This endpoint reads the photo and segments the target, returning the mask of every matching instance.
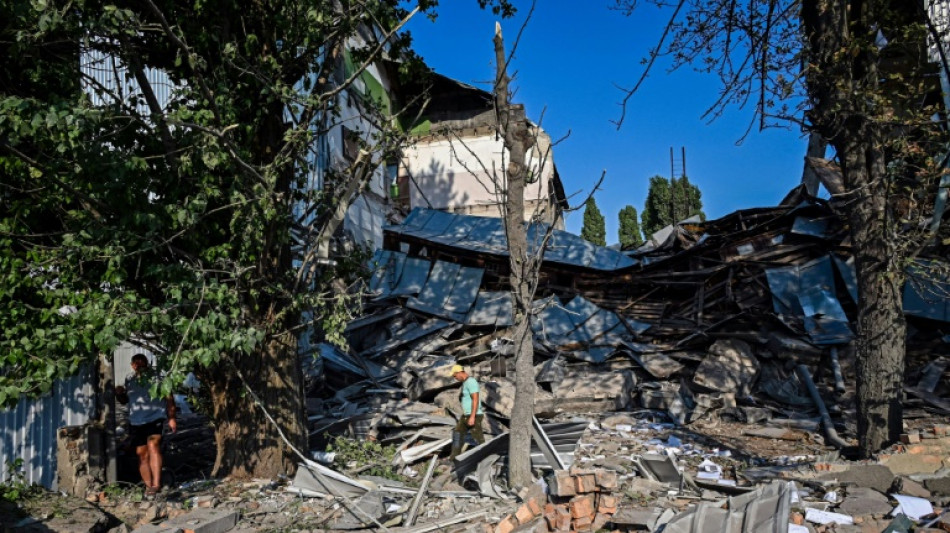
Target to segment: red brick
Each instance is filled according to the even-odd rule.
[[[598,502],[598,507],[597,511],[600,513],[611,515],[617,512],[618,500],[616,497],[608,495],[601,495]]]
[[[569,530],[571,526],[572,516],[570,512],[566,506],[557,506],[557,529],[560,531]]]
[[[615,491],[618,487],[618,478],[616,472],[608,470],[598,470],[595,474],[595,480],[598,487],[602,490],[609,491]]]
[[[571,499],[570,504],[570,510],[572,517],[576,519],[584,517],[591,518],[595,513],[594,506],[592,497],[588,495],[578,496]]]
[[[950,425],[943,425],[939,424],[934,426],[933,430],[935,435],[939,437],[946,436],[950,433]]]
[[[500,521],[495,528],[495,533],[510,533],[517,528],[517,524],[514,518],[509,515]]]
[[[596,492],[598,490],[595,474],[579,474],[572,477],[574,477],[576,493],[581,494]]]
[[[592,525],[593,521],[591,517],[585,516],[586,517],[574,518],[572,525],[575,531],[592,531],[593,529]]]
[[[566,497],[576,495],[575,484],[574,480],[570,474],[566,471],[555,471],[550,484],[551,493],[556,496]]]
[[[515,513],[515,517],[520,525],[524,525],[532,521],[535,517],[530,508],[527,504],[523,504]]]
[[[543,511],[541,506],[535,498],[530,498],[526,503],[529,508],[534,516],[541,515]]]
[[[609,522],[611,516],[604,514],[598,513],[595,517],[593,521],[591,526],[594,531],[597,531],[601,529]]]

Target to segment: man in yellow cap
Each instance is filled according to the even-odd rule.
[[[483,413],[480,397],[479,385],[476,379],[468,375],[461,365],[453,365],[450,370],[452,377],[462,384],[459,397],[463,413],[458,422],[453,433],[452,446],[450,460],[454,458],[461,453],[466,437],[470,432],[475,441],[480,444],[484,442],[484,438],[482,429]]]

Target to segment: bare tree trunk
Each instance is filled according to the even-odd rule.
[[[902,393],[906,332],[906,323],[902,308],[902,290],[904,275],[901,256],[890,236],[889,230],[894,224],[889,218],[887,202],[888,191],[883,150],[849,145],[846,149],[843,168],[846,182],[857,197],[848,212],[852,238],[859,292],[856,351],[857,424],[860,456],[867,458],[898,438],[902,430]],[[867,144],[868,138],[855,139],[854,145]]]
[[[859,452],[865,459],[899,437],[902,424],[901,402],[905,351],[906,326],[902,308],[903,256],[898,243],[897,220],[888,201],[892,182],[888,179],[885,155],[886,122],[878,118],[889,110],[870,96],[879,93],[878,48],[872,40],[888,6],[886,2],[860,2],[844,0],[806,0],[802,5],[801,18],[810,49],[806,73],[808,90],[813,108],[809,115],[815,129],[833,145],[841,161],[846,200],[842,205],[849,221],[855,259],[859,294],[856,348],[857,412]],[[856,50],[843,55],[840,50]]]
[[[208,382],[211,389],[217,453],[212,476],[226,475],[235,478],[273,478],[280,474],[290,475],[296,470],[297,459],[278,433],[276,428],[263,414],[251,395],[246,393],[244,385],[235,368],[240,368],[241,375],[294,446],[306,450],[306,430],[303,400],[302,375],[297,355],[295,338],[289,333],[280,338],[271,340],[262,345],[258,354],[221,362],[213,371],[219,377]]]
[[[509,162],[505,173],[507,180],[504,220],[509,250],[511,288],[514,304],[516,331],[515,346],[516,394],[511,420],[509,454],[509,484],[515,488],[526,486],[532,482],[530,457],[531,429],[534,410],[534,391],[533,346],[530,326],[532,262],[528,255],[527,238],[524,216],[524,191],[527,174],[526,153],[533,142],[525,118],[523,105],[512,105],[509,101],[507,68],[503,39],[500,25],[496,23],[494,42],[496,61],[495,103],[498,130],[508,152]]]

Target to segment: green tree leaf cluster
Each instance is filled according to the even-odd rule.
[[[620,211],[618,216],[619,220],[619,241],[622,249],[630,249],[638,247],[643,243],[643,238],[640,229],[637,210],[634,206],[627,205]]]
[[[157,351],[164,379],[152,393],[166,395],[193,370],[209,389],[218,447],[217,475],[268,477],[291,470],[296,460],[256,403],[258,398],[294,445],[303,447],[306,437],[297,337],[313,328],[319,337],[340,340],[349,295],[330,288],[354,280],[344,260],[337,269],[320,262],[311,244],[339,206],[351,201],[341,192],[399,149],[400,132],[383,127],[372,99],[356,102],[364,120],[359,143],[371,156],[362,167],[326,170],[323,191],[309,186],[324,154],[316,153],[318,136],[337,134],[345,98],[342,51],[351,48],[357,68],[382,49],[364,29],[374,21],[391,28],[409,15],[401,2],[385,0],[342,11],[336,2],[269,0],[249,4],[223,0],[192,3],[155,0],[132,3],[0,0],[0,360],[0,407],[49,390],[56,379],[72,374],[127,339]],[[408,57],[409,35],[399,32],[385,45],[391,57]],[[357,33],[370,40],[363,47],[351,44]]]
[[[606,246],[606,234],[605,219],[598,207],[592,195],[585,204],[585,208],[583,216],[583,223],[581,233],[581,237],[594,244],[601,246]]]

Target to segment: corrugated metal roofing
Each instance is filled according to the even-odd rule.
[[[386,226],[385,231],[399,235],[414,237],[442,245],[495,255],[504,256],[508,254],[506,237],[502,220],[498,218],[462,215],[422,208],[415,208],[401,225]],[[619,252],[591,244],[580,237],[561,230],[554,230],[549,239],[544,258],[548,262],[607,271],[628,267],[635,264],[634,260]],[[533,222],[528,228],[528,245],[532,253],[541,245],[547,227]]]
[[[510,326],[514,324],[512,297],[510,292],[481,291],[474,305],[466,318],[465,323],[471,325],[499,326],[500,327]]]
[[[853,337],[848,320],[836,296],[835,281],[830,256],[826,255],[803,265],[794,265],[765,270],[773,300],[775,313],[802,317],[807,332],[815,344],[837,344],[849,342]]]
[[[36,399],[21,399],[14,408],[0,411],[0,457],[4,461],[23,460],[23,472],[28,483],[35,483],[56,490],[57,449],[57,430],[61,427],[86,424],[95,411],[93,390],[87,370],[76,375],[56,382],[50,394]],[[0,482],[7,480],[10,475],[5,464],[0,464]]]

